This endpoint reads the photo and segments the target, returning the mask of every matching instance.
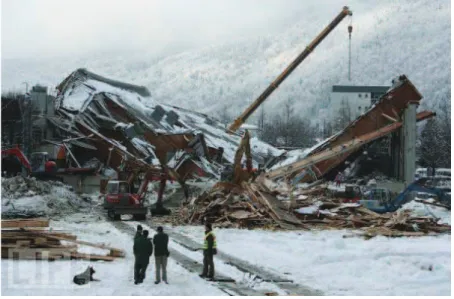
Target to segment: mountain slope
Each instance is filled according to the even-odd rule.
[[[85,57],[61,57],[50,60],[2,60],[2,89],[23,88],[20,82],[40,83],[55,86],[69,73],[80,67],[85,67],[94,72],[116,79],[148,87],[156,100],[206,113],[216,113],[222,110],[237,115],[265,89],[280,73],[341,10],[343,3],[336,0],[324,0],[308,5],[304,14],[293,20],[293,25],[278,35],[266,36],[267,28],[263,28],[263,35],[254,39],[242,40],[160,57],[149,56],[144,52],[117,54],[102,53]],[[443,95],[450,94],[450,21],[451,5],[449,0],[405,0],[396,2],[391,0],[373,1],[356,0],[348,3],[353,11],[352,58],[352,84],[389,85],[392,78],[405,73],[424,96],[423,107],[435,107]],[[285,101],[292,100],[296,112],[304,117],[317,115],[319,119],[330,117],[336,112],[329,109],[329,95],[332,84],[347,83],[348,53],[348,37],[347,30],[348,20],[344,20],[266,101],[265,108],[268,113],[277,112]]]

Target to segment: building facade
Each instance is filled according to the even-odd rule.
[[[331,94],[330,98],[331,108],[334,111],[339,111],[343,109],[348,109],[352,120],[365,112],[380,99],[381,96],[385,94],[390,87],[388,86],[359,86],[337,85],[333,85]]]

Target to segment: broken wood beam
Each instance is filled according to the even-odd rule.
[[[114,261],[115,259],[115,257],[111,256],[98,255],[92,254],[87,254],[75,252],[71,253],[71,259],[79,259],[91,261],[100,261],[98,260],[107,261]]]
[[[382,113],[382,117],[383,116],[389,120],[395,123],[396,122],[398,122],[398,120],[384,113]]]
[[[30,219],[24,219],[2,220],[1,223],[2,229],[5,228],[15,228],[36,227],[49,227],[49,221],[48,219],[40,218],[34,218]]]
[[[124,257],[125,255],[124,251],[119,249],[104,245],[105,244],[97,244],[85,241],[78,240],[74,240],[70,238],[59,236],[47,236],[48,238],[53,239],[68,241],[74,243],[82,245],[85,245],[97,248],[109,250],[111,255],[117,257]],[[33,234],[37,235],[41,234],[38,232],[33,232]]]

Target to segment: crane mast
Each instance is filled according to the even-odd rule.
[[[282,73],[278,76],[258,98],[231,124],[227,130],[227,132],[232,133],[236,132],[239,128],[255,111],[272,93],[297,67],[316,47],[346,16],[350,16],[353,14],[346,5],[339,14],[335,18],[304,50]]]

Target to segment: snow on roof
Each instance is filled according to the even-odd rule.
[[[158,103],[142,87],[111,80],[89,72],[83,69],[79,69],[74,72],[59,85],[62,93],[59,97],[60,105],[69,110],[83,112],[97,95],[103,94],[111,100],[128,111],[157,133],[167,134],[192,133],[200,132],[204,134],[208,146],[215,148],[224,147],[224,158],[233,164],[235,153],[241,141],[240,136],[234,134],[230,135],[226,132],[225,125],[207,115],[178,107]],[[255,168],[269,156],[279,156],[286,152],[274,147],[254,137],[250,139],[253,162]],[[133,143],[142,153],[145,149],[143,143],[149,144],[137,137]],[[159,110],[165,114],[158,120],[152,116]],[[117,128],[127,125],[118,121]],[[251,128],[256,126],[245,124]],[[173,112],[173,119],[169,116]],[[141,144],[136,140],[141,140]]]

